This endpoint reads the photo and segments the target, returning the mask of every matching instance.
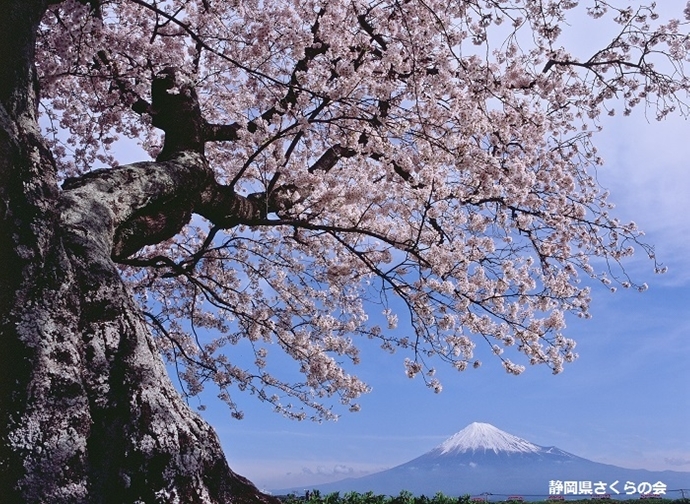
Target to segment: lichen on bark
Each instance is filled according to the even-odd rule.
[[[229,468],[214,430],[187,406],[172,385],[143,317],[119,274],[113,258],[128,256],[147,244],[172,236],[188,221],[203,192],[214,184],[198,142],[189,144],[178,134],[159,162],[138,163],[111,170],[97,170],[57,187],[55,163],[38,131],[33,54],[36,28],[48,1],[12,1],[0,23],[0,147],[0,255],[2,262],[0,305],[0,455],[0,484],[5,502],[43,503],[172,502],[188,503],[275,502]]]

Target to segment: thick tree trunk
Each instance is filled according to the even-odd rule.
[[[0,502],[48,503],[152,502],[211,503],[276,501],[258,492],[250,482],[230,471],[214,431],[187,407],[173,387],[141,315],[110,257],[142,245],[136,235],[138,222],[149,223],[148,240],[173,233],[189,216],[193,205],[181,187],[201,188],[209,173],[201,153],[181,153],[162,163],[144,163],[111,171],[101,171],[66,185],[62,191],[57,188],[54,162],[39,133],[36,118],[36,98],[32,62],[35,31],[46,1],[18,0],[6,8],[0,28],[0,345]]]

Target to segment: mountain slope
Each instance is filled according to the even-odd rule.
[[[417,494],[432,495],[440,491],[447,495],[480,494],[485,492],[502,495],[526,495],[545,496],[551,493],[564,494],[557,485],[550,482],[563,481],[589,482],[593,493],[596,488],[615,496],[625,496],[625,482],[654,484],[661,481],[669,489],[690,488],[690,474],[670,471],[655,472],[643,470],[631,470],[587,460],[554,447],[542,447],[500,430],[489,424],[474,422],[422,456],[388,470],[358,478],[353,478],[314,487],[322,492],[372,491],[378,494],[397,495],[402,489]],[[606,485],[606,491],[601,490],[602,485]]]

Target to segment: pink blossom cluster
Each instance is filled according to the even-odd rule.
[[[674,111],[687,112],[684,98],[690,83],[684,72],[690,46],[686,20],[659,21],[653,6],[629,8],[598,0],[581,14],[590,29],[612,29],[611,43],[581,60],[559,44],[563,25],[579,12],[578,2],[514,0],[412,1],[324,0],[102,0],[99,18],[75,0],[57,5],[43,20],[38,48],[43,111],[54,153],[66,177],[117,162],[116,140],[133,138],[154,157],[160,148],[161,136],[134,104],[149,98],[151,79],[165,67],[179,67],[195,87],[208,123],[238,126],[235,137],[206,144],[206,155],[217,179],[244,196],[281,188],[288,202],[262,219],[221,228],[196,217],[179,236],[140,251],[141,266],[122,266],[149,317],[164,355],[178,364],[188,394],[195,395],[212,382],[237,417],[241,417],[232,389],[248,390],[292,418],[332,418],[335,414],[323,401],[333,396],[352,409],[368,386],[346,370],[359,359],[356,338],[376,339],[384,350],[402,352],[407,376],[422,376],[432,390],[441,391],[433,362],[447,362],[458,370],[479,366],[474,347],[484,341],[510,374],[521,374],[526,365],[547,364],[556,374],[577,357],[574,340],[563,335],[567,313],[589,318],[590,291],[582,277],[643,289],[627,276],[620,263],[638,247],[655,259],[634,223],[620,222],[593,174],[602,161],[594,144],[601,114],[628,113],[640,103],[660,119]],[[280,352],[294,360],[298,378],[273,376],[270,365]],[[251,347],[253,362],[237,365],[232,347]]]

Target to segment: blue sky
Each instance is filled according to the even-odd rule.
[[[319,424],[286,420],[250,397],[240,398],[246,415],[244,421],[231,420],[222,403],[210,403],[204,416],[217,429],[232,468],[264,489],[303,486],[359,475],[400,464],[426,452],[473,421],[483,421],[535,443],[559,448],[593,460],[633,468],[690,471],[690,254],[690,166],[689,123],[677,117],[663,123],[647,122],[641,109],[631,117],[608,120],[598,144],[607,163],[598,174],[602,185],[610,189],[617,214],[624,220],[634,220],[647,234],[647,241],[655,245],[658,258],[670,269],[665,275],[654,275],[652,263],[641,253],[626,264],[634,279],[651,285],[645,293],[620,289],[614,295],[602,286],[593,286],[592,320],[569,319],[567,334],[577,339],[580,358],[555,377],[547,369],[529,368],[519,377],[507,375],[495,359],[487,358],[481,368],[460,373],[448,368],[438,370],[445,389],[436,396],[419,379],[411,380],[405,376],[401,355],[389,355],[375,348],[366,348],[356,372],[374,388],[361,402],[362,412],[344,413],[339,421]]]

